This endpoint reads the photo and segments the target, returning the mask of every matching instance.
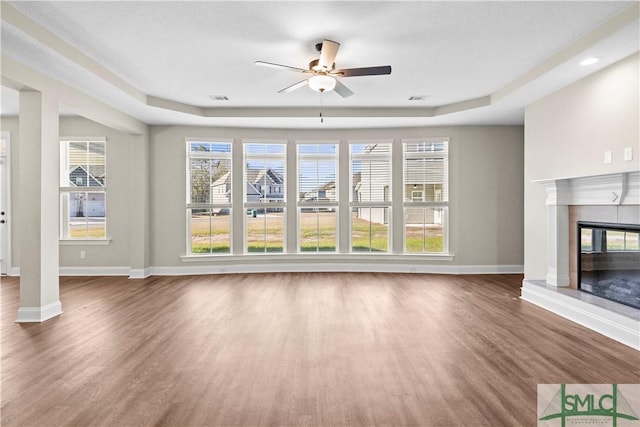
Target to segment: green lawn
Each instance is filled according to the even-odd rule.
[[[300,222],[300,252],[334,252],[336,248],[336,214],[331,212],[303,213]],[[192,239],[192,253],[198,254],[209,253],[230,253],[229,228],[229,216],[200,216],[194,215],[191,223]],[[265,225],[265,216],[260,214],[255,218],[247,218],[247,253],[274,253],[283,252],[284,226],[282,214],[267,214]],[[352,217],[352,252],[387,252],[389,247],[388,225],[369,222],[361,218]],[[406,253],[423,253],[424,230],[420,228],[407,228],[405,234]],[[443,251],[442,229],[426,230],[426,253],[438,253]],[[267,240],[263,239],[266,231]]]

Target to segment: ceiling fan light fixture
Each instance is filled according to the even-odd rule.
[[[333,77],[326,75],[316,75],[309,78],[308,83],[310,88],[318,92],[326,92],[330,91],[334,89],[336,85],[336,81]]]

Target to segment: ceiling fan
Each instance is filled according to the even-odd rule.
[[[336,70],[334,61],[341,43],[325,39],[320,43],[316,44],[316,50],[320,53],[320,57],[314,60],[309,63],[308,69],[294,67],[256,60],[255,64],[257,65],[303,73],[312,74],[309,78],[296,83],[281,90],[277,93],[288,93],[307,85],[312,89],[319,92],[327,92],[333,90],[343,97],[349,97],[354,93],[336,78],[361,76],[382,75],[386,75],[391,74],[391,65],[359,68],[339,69]]]

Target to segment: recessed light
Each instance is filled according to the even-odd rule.
[[[599,62],[600,59],[596,57],[591,57],[583,60],[578,64],[581,66],[587,66],[592,65],[598,62]]]
[[[409,99],[411,101],[422,101],[427,99],[430,98],[430,95],[420,95],[416,96],[410,96]]]
[[[230,99],[226,96],[220,95],[208,95],[208,98],[214,101],[227,101]]]

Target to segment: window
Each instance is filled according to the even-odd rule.
[[[232,225],[231,217],[232,211],[231,190],[232,186],[231,167],[231,142],[187,141],[187,180],[188,186],[187,201],[188,234],[190,238],[190,254],[230,253]]]
[[[338,184],[337,180],[338,160],[338,143],[298,143],[297,148],[298,180],[298,224],[299,250],[303,252],[318,252],[322,251],[335,252],[337,247]]]
[[[391,143],[351,143],[350,147],[351,169],[351,190],[350,194],[351,202],[351,252],[389,252],[389,233],[391,201],[389,189],[391,184]]]
[[[397,254],[442,255],[449,253],[448,232],[448,142],[447,138],[392,140],[291,141],[196,139],[186,140],[187,165],[186,178],[187,255],[276,255],[286,253]],[[99,195],[91,174],[68,174],[70,184]],[[630,236],[628,246],[635,240]]]
[[[61,140],[60,145],[60,205],[61,209],[60,238],[64,240],[73,239],[106,239],[106,140]]]
[[[244,182],[246,190],[244,194],[244,207],[247,214],[245,224],[245,246],[247,252],[254,253],[283,252],[286,220],[286,196],[284,191],[286,162],[286,144],[280,143],[244,143]]]
[[[448,140],[419,140],[417,141],[405,141],[403,145],[404,159],[403,158],[404,220],[405,253],[441,253],[448,252],[447,226],[448,204]]]

